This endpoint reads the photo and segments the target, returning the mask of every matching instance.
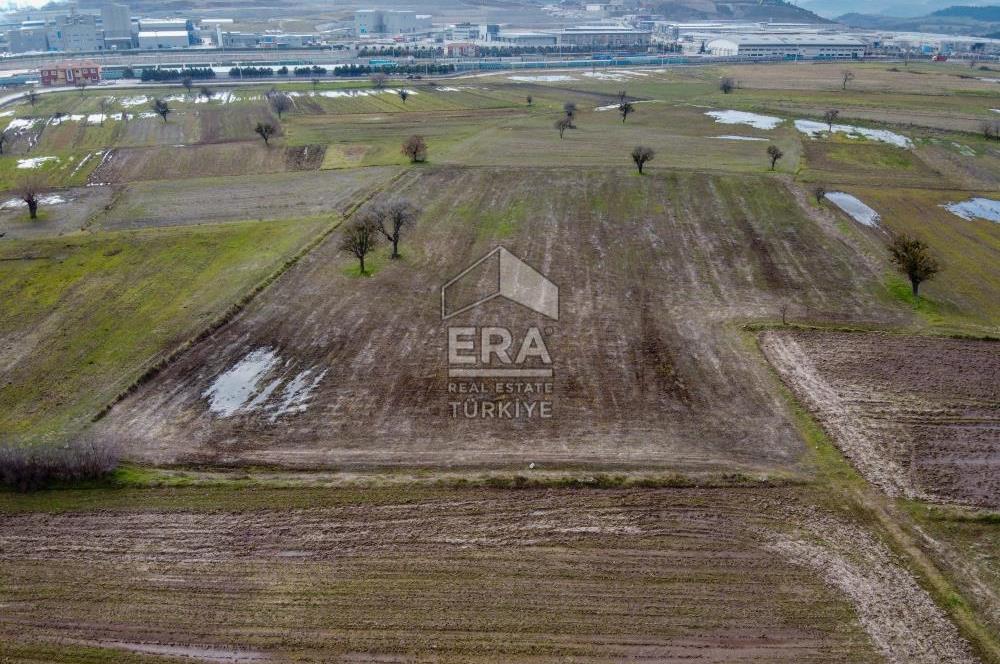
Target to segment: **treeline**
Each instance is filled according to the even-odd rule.
[[[407,47],[386,47],[382,48],[368,47],[362,47],[358,52],[359,57],[383,56],[400,57],[430,58],[443,56],[444,52],[443,48],[439,47],[419,47],[415,48]]]
[[[421,64],[386,66],[357,65],[353,64],[346,67],[340,67],[334,72],[338,76],[344,76],[351,77],[364,76],[380,72],[398,74],[443,74],[455,72],[455,65],[442,63],[433,63],[431,64]]]
[[[142,69],[141,74],[137,75],[134,69],[130,67],[126,67],[122,77],[128,79],[133,79],[138,78],[142,81],[164,82],[165,81],[178,81],[188,77],[195,80],[199,80],[212,79],[216,77],[215,71],[209,67],[201,68],[167,69]]]
[[[229,76],[233,78],[258,78],[271,77],[275,75],[275,70],[270,67],[232,67],[229,71]],[[284,67],[286,74],[288,70]]]

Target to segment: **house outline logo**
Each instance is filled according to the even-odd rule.
[[[441,312],[442,320],[447,320],[501,297],[521,305],[556,322],[559,318],[559,290],[558,286],[529,264],[499,244],[498,246],[474,262],[453,278],[441,286]],[[496,288],[492,293],[449,313],[447,309],[447,297],[448,289],[459,282],[474,270],[495,256],[497,257]]]

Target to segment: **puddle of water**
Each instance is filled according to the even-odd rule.
[[[912,142],[908,137],[886,130],[868,128],[848,125],[833,124],[833,133],[842,133],[854,136],[860,136],[868,139],[886,143],[902,148],[913,148]],[[829,131],[829,126],[825,123],[816,121],[799,119],[794,122],[797,130],[813,138]]]
[[[521,82],[564,82],[578,80],[573,77],[565,75],[537,75],[533,76],[522,75],[518,76],[508,76],[509,80]]]
[[[758,129],[770,130],[775,128],[783,122],[781,118],[748,112],[732,110],[724,110],[720,111],[712,111],[706,112],[706,115],[714,118],[718,124],[745,124]]]
[[[969,221],[977,218],[1000,223],[1000,201],[980,197],[976,197],[962,202],[946,204],[942,206],[957,216]]]
[[[299,373],[285,385],[282,393],[281,402],[270,418],[273,423],[283,414],[304,412],[307,408],[308,404],[313,392],[326,375],[327,369],[312,378],[313,370],[309,368]]]
[[[825,198],[834,204],[857,222],[870,227],[878,227],[880,220],[880,215],[873,209],[852,195],[842,192],[830,192],[826,194]]]
[[[269,348],[260,348],[251,352],[230,369],[219,375],[202,396],[208,399],[210,411],[222,417],[229,417],[237,412],[259,392],[258,385],[262,378],[273,369],[279,360],[277,353]]]

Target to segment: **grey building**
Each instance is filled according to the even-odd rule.
[[[127,5],[121,4],[108,4],[101,7],[101,18],[105,39],[111,39],[115,40],[124,39],[131,39],[132,33],[132,27],[130,9]]]
[[[49,29],[43,25],[39,26],[35,26],[23,27],[8,31],[6,34],[10,53],[40,52],[44,52],[49,50],[49,44],[48,39]]]
[[[78,14],[74,13],[55,17],[55,25],[49,30],[49,49],[68,52],[92,52],[104,49],[103,34],[97,29],[97,17],[90,14]]]
[[[355,34],[359,37],[363,37],[379,35],[390,35],[411,34],[428,30],[432,27],[430,15],[421,14],[408,10],[389,10],[366,9],[356,11],[354,19]]]

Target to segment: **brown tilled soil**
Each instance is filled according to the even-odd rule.
[[[771,331],[761,335],[761,347],[787,383],[820,419],[843,451],[867,479],[890,494],[1000,508],[1000,345],[996,342],[879,334]]]
[[[799,319],[905,322],[910,313],[884,308],[874,289],[879,271],[827,222],[807,217],[781,181],[696,174],[629,177],[603,171],[456,169],[412,169],[391,191],[421,204],[425,213],[403,244],[404,260],[375,259],[376,275],[362,279],[348,273],[354,264],[332,237],[251,304],[244,314],[200,344],[114,409],[102,425],[126,442],[133,457],[154,462],[266,463],[294,466],[401,465],[499,466],[544,463],[738,470],[797,469],[802,445],[766,370],[737,328],[742,321],[776,317],[785,302]],[[555,370],[552,419],[453,419],[450,405],[467,397],[448,392],[447,327],[452,324],[509,326],[520,336],[528,325],[540,326],[548,340]],[[498,301],[444,323],[440,316],[440,286],[500,243],[547,275],[561,288],[560,320],[547,320],[514,303]],[[253,384],[244,408],[227,416],[209,411],[206,393],[221,375],[270,352],[274,365]],[[286,398],[294,391],[297,386],[316,384],[311,394],[290,408]]]
[[[958,662],[970,661],[965,645],[891,553],[856,527],[811,507],[790,488],[776,489],[550,490],[415,490],[407,494],[261,489],[207,497],[201,490],[138,493],[131,501],[66,512],[0,511],[0,660],[11,661],[114,661],[114,653],[187,656],[204,661],[396,662],[543,661],[566,658],[585,662],[690,660],[708,662]],[[78,656],[84,646],[104,648],[85,660]]]
[[[90,183],[114,183],[134,181],[245,175],[315,169],[321,165],[326,146],[311,145],[286,148],[278,145],[267,147],[262,143],[244,142],[147,148],[116,148],[89,177]]]

